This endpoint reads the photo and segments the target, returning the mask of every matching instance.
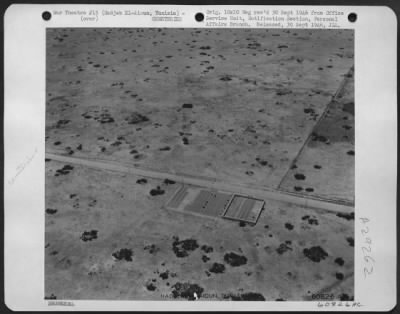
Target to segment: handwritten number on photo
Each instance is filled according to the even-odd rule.
[[[366,278],[371,275],[372,275],[374,270],[374,266],[376,262],[374,258],[370,255],[372,255],[372,241],[370,237],[367,235],[370,233],[370,229],[368,225],[370,222],[369,218],[361,217],[360,220],[363,224],[361,231],[362,236],[363,236],[361,249],[363,254],[364,263],[363,273],[364,271],[364,278]]]

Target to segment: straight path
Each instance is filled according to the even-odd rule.
[[[305,197],[281,191],[264,188],[251,188],[239,185],[209,179],[192,177],[179,174],[168,173],[139,168],[109,161],[79,157],[74,157],[46,152],[46,158],[62,162],[86,166],[92,168],[132,174],[155,179],[169,179],[184,184],[188,184],[201,187],[223,191],[265,200],[269,199],[291,203],[309,208],[313,208],[336,212],[349,213],[354,211],[352,204],[341,204],[336,202],[319,199],[315,197]]]

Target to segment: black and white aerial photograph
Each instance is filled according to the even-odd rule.
[[[354,300],[355,117],[354,112],[354,29],[182,28],[57,28],[46,29],[45,209],[45,284],[44,299],[73,300],[217,301],[287,301]]]

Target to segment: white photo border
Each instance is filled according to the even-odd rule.
[[[355,246],[355,301],[361,306],[353,307],[324,305],[320,306],[317,301],[297,302],[264,302],[204,301],[200,302],[182,301],[93,301],[71,300],[73,306],[49,305],[49,300],[44,300],[44,240],[45,118],[45,59],[46,51],[45,36],[47,27],[160,27],[199,28],[204,26],[194,20],[195,13],[213,9],[243,9],[247,6],[115,5],[10,5],[4,16],[5,56],[4,140],[5,158],[4,185],[5,189],[5,242],[4,246],[5,284],[5,303],[11,310],[97,310],[188,311],[192,310],[235,311],[243,310],[354,311],[364,311],[391,310],[396,304],[396,205],[397,139],[397,22],[395,13],[388,7],[368,7],[336,6],[330,8],[345,12],[345,17],[338,22],[340,28],[355,30],[355,143],[356,147]],[[152,22],[145,16],[137,16],[133,19],[112,16],[83,24],[78,16],[55,16],[49,21],[42,20],[42,12],[55,10],[120,9],[138,9],[145,10],[149,8],[162,10],[177,9],[186,14],[180,23],[168,22]],[[365,267],[371,266],[371,260],[365,257],[365,239],[370,237],[374,264],[373,275],[365,277]],[[291,6],[292,9],[329,9],[329,6]],[[352,12],[357,13],[358,18],[355,23],[348,22],[347,15]],[[268,6],[269,9],[288,9],[288,6]],[[251,6],[251,9],[264,8],[266,6]]]

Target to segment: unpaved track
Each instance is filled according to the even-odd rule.
[[[66,156],[47,152],[46,158],[67,163],[77,164],[93,168],[132,174],[157,179],[168,179],[187,184],[235,193],[263,199],[271,199],[295,204],[310,208],[315,208],[336,212],[351,213],[355,208],[347,204],[340,204],[326,201],[315,198],[307,198],[288,193],[270,189],[255,189],[229,183],[215,181],[202,178],[196,178],[192,176],[187,176],[144,169],[107,161],[96,160]]]

